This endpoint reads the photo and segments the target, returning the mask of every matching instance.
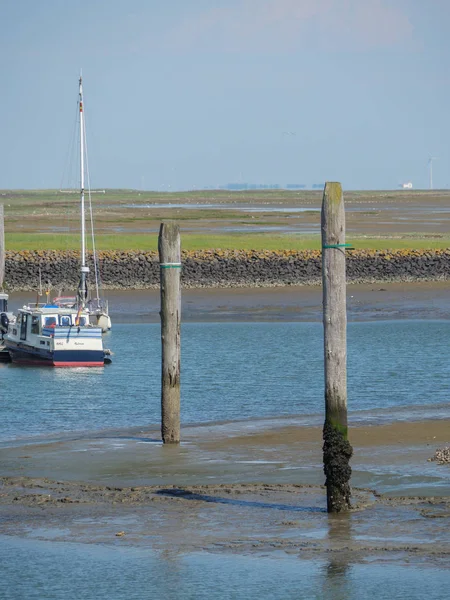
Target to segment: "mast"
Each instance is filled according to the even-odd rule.
[[[84,123],[83,100],[82,77],[80,74],[79,83],[79,101],[80,123],[80,192],[81,226],[81,274],[78,292],[79,298],[79,303],[84,307],[87,296],[87,276],[89,272],[89,268],[86,264],[86,245],[85,222],[85,168],[84,164],[85,150],[85,130]]]

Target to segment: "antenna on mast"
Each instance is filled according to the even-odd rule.
[[[430,156],[429,161],[428,159],[429,177],[429,189],[432,190],[433,188],[433,161],[438,159],[437,158],[437,157]]]

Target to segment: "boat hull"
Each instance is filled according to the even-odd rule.
[[[104,352],[101,350],[61,350],[49,351],[37,349],[30,346],[23,345],[19,345],[9,342],[5,344],[9,352],[12,362],[17,364],[59,367],[103,367],[105,363],[104,358]]]

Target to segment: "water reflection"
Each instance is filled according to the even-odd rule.
[[[349,575],[353,566],[350,561],[350,552],[346,549],[352,544],[351,517],[350,513],[336,515],[328,514],[328,546],[331,551],[330,558],[324,565],[322,569],[323,576],[324,596],[327,594],[335,600],[346,600],[351,597],[352,593]]]

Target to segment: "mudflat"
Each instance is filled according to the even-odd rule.
[[[217,190],[183,193],[162,193],[128,190],[106,190],[104,194],[95,194],[96,233],[103,235],[158,233],[161,220],[176,218],[185,234],[273,234],[279,236],[293,234],[312,235],[320,233],[320,213],[323,191],[288,191],[284,190],[231,192]],[[414,239],[426,237],[433,240],[448,236],[450,221],[449,202],[450,194],[448,190],[355,191],[349,192],[344,190],[347,234],[352,237],[391,238],[406,236]],[[56,190],[42,191],[11,191],[4,193],[7,234],[44,232],[56,234],[78,231],[78,195],[62,194]]]
[[[280,286],[278,287],[220,288],[182,289],[182,321],[271,321],[320,321],[322,317],[322,286]],[[450,315],[450,281],[366,284],[353,284],[347,286],[347,300],[348,320],[401,319],[448,319]],[[160,299],[159,290],[107,290],[110,307],[110,312],[114,322],[159,322]],[[10,305],[13,310],[30,301],[30,292],[24,293],[11,293],[10,298]]]
[[[355,561],[370,556],[372,560],[418,560],[440,565],[450,565],[450,541],[447,534],[450,521],[450,472],[447,465],[439,465],[432,459],[436,448],[449,441],[450,425],[449,419],[350,426],[350,438],[354,448],[353,467],[353,508],[349,515],[328,516],[326,512],[326,500],[321,463],[321,427],[298,426],[287,418],[246,424],[228,423],[186,427],[181,445],[164,447],[159,440],[159,432],[155,429],[102,432],[96,435],[72,436],[57,440],[43,440],[37,444],[2,449],[3,476],[0,491],[1,533],[48,540],[147,546],[163,550],[229,552],[258,554],[277,551],[305,556],[331,552],[330,557],[346,551]]]

